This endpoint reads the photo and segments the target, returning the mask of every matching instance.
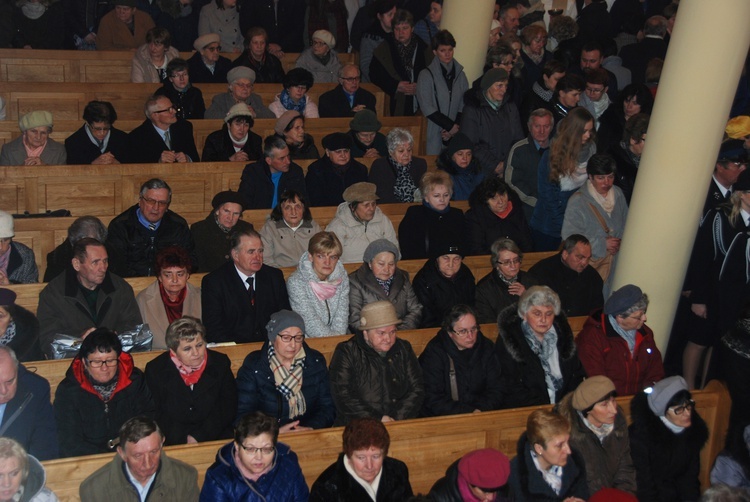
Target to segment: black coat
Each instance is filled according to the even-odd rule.
[[[513,207],[510,213],[506,218],[501,218],[494,214],[485,203],[474,203],[466,213],[467,255],[482,255],[489,254],[492,245],[497,239],[506,238],[513,240],[523,252],[532,251],[533,247],[531,232],[523,212],[523,207],[519,197],[514,192],[508,194]]]
[[[363,105],[371,111],[376,112],[376,99],[374,95],[368,91],[361,88],[356,91],[354,95],[354,105],[350,106],[349,100],[340,84],[337,87],[320,95],[318,102],[319,114],[321,118],[336,117],[352,117],[356,114],[352,110],[353,106]]]
[[[664,424],[649,408],[646,394],[642,392],[635,395],[631,403],[631,413],[632,423],[629,429],[632,461],[636,469],[637,495],[640,502],[663,502],[696,501],[700,498],[700,451],[708,439],[708,430],[706,424],[693,408],[692,413],[692,425],[680,434],[673,433]]]
[[[195,87],[190,86],[183,92],[178,91],[168,79],[161,87],[155,91],[155,95],[164,95],[170,99],[176,111],[177,119],[203,119],[205,112],[205,103],[201,90]]]
[[[287,143],[287,145],[290,151],[290,157],[292,160],[307,159],[311,159],[316,160],[320,158],[319,152],[314,142],[314,138],[309,134],[305,133],[302,143],[298,145],[294,145]]]
[[[521,327],[522,321],[517,314],[517,303],[502,311],[498,317],[499,332],[495,347],[502,370],[501,385],[504,393],[503,406],[507,408],[551,404],[543,368],[538,356],[534,353],[525,338]],[[557,342],[558,360],[562,375],[563,387],[555,394],[555,402],[559,402],[567,393],[574,391],[586,375],[577,354],[573,333],[565,315],[561,314],[555,317],[554,325],[558,338]]]
[[[266,51],[263,62],[259,63],[253,58],[249,56],[246,50],[240,56],[231,63],[231,67],[244,66],[252,69],[256,75],[255,83],[282,83],[285,76],[282,64],[278,58]]]
[[[520,297],[509,294],[509,286],[505,282],[501,280],[497,271],[494,269],[484,277],[477,283],[476,290],[476,302],[475,309],[477,313],[477,322],[481,324],[488,323],[496,323],[498,316],[502,310],[518,301]],[[518,274],[517,279],[526,289],[537,284],[535,278],[528,273],[521,270]]]
[[[308,206],[337,206],[343,202],[343,193],[345,189],[355,183],[368,181],[368,171],[366,166],[353,159],[349,163],[341,175],[337,172],[327,155],[309,165],[305,179],[308,196]]]
[[[65,146],[67,157],[66,162],[70,165],[86,165],[90,164],[102,154],[101,150],[91,141],[86,132],[85,125],[65,139]],[[105,152],[111,152],[118,161],[123,162],[128,158],[128,134],[113,127],[110,130],[110,137]]]
[[[632,83],[645,83],[645,72],[649,61],[654,58],[664,59],[667,51],[667,44],[663,39],[657,38],[645,38],[640,42],[624,46],[620,51],[623,66],[631,70],[632,78]]]
[[[604,2],[593,2],[580,10],[577,22],[579,29],[577,38],[583,42],[596,41],[602,43],[615,37],[616,33],[614,32],[610,15]]]
[[[424,328],[440,326],[444,315],[454,306],[458,304],[475,305],[475,278],[471,271],[466,265],[462,264],[459,270],[452,279],[445,278],[439,271],[435,259],[429,259],[416,275],[413,282],[413,287],[423,308],[421,327]]]
[[[611,145],[608,152],[614,159],[616,163],[615,179],[614,184],[620,187],[629,206],[632,195],[638,169],[627,148],[622,148],[620,142]]]
[[[529,274],[533,276],[539,285],[548,286],[556,292],[560,298],[563,310],[568,317],[589,315],[593,310],[603,307],[603,280],[596,270],[589,265],[580,274],[566,266],[562,261],[562,252],[539,261],[529,269]]]
[[[456,241],[461,239],[465,231],[465,220],[463,212],[459,209],[451,207],[446,213],[440,213],[425,205],[409,206],[398,228],[398,236],[401,254],[401,259],[415,259],[426,258],[430,256],[430,249],[444,243],[448,240]]]
[[[336,462],[328,467],[318,478],[311,487],[309,502],[357,502],[371,500],[369,496],[361,485],[349,474],[344,465],[342,452]],[[405,463],[399,460],[386,456],[383,461],[382,472],[378,489],[376,496],[377,502],[404,502],[414,495],[409,480],[408,468]]]
[[[47,255],[47,265],[42,282],[49,282],[70,267],[73,256],[72,246],[69,240],[65,239],[64,241],[49,253]],[[109,257],[113,256],[114,252],[106,242],[105,245]],[[111,272],[113,270],[110,265]]]
[[[198,269],[202,272],[210,272],[216,269],[227,261],[231,261],[231,237],[232,231],[242,231],[253,230],[253,224],[240,219],[230,232],[225,232],[220,228],[216,222],[215,212],[213,210],[206,218],[191,225],[190,231],[196,244],[196,254],[198,262]]]
[[[189,434],[199,442],[231,438],[233,434],[232,424],[237,411],[237,392],[229,358],[224,354],[208,349],[206,367],[198,382],[191,387],[187,386],[182,379],[177,368],[170,358],[170,351],[166,351],[148,363],[145,369],[145,377],[156,406],[156,420],[164,434],[166,445],[185,444]]]
[[[206,139],[201,161],[205,162],[212,161],[229,161],[229,158],[236,153],[229,132],[225,129],[212,132]],[[259,160],[262,156],[262,138],[251,130],[248,133],[248,139],[241,150],[246,152],[250,160]]]
[[[378,158],[372,164],[369,173],[369,182],[376,185],[376,193],[379,198],[379,203],[398,203],[402,201],[397,199],[394,193],[394,188],[397,177],[396,169],[392,166],[387,158]],[[427,164],[425,160],[417,157],[413,157],[411,163],[410,172],[412,180],[417,188],[419,187],[421,178],[427,171]]]
[[[432,52],[420,38],[413,34],[417,44],[413,67],[411,76],[399,59],[395,38],[389,33],[384,40],[374,51],[369,70],[370,80],[384,91],[390,98],[390,115],[395,116],[411,116],[415,114],[413,107],[416,96],[409,96],[397,91],[398,84],[402,81],[416,82],[419,73],[431,63],[433,56]]]
[[[275,188],[271,178],[270,168],[264,158],[257,162],[246,165],[242,173],[238,192],[242,194],[248,202],[246,209],[272,209]],[[279,196],[287,189],[297,190],[308,200],[303,170],[300,166],[294,163],[290,163],[288,171],[283,173],[280,178],[277,192]]]
[[[240,4],[240,25],[241,33],[245,34],[252,26],[260,26],[266,29],[268,37],[267,42],[278,44],[285,53],[301,53],[305,47],[303,36],[305,28],[306,4],[305,0],[286,0],[278,3],[276,9],[274,0],[246,0]]]
[[[206,342],[257,342],[267,340],[265,327],[272,314],[283,309],[291,309],[282,272],[278,269],[264,265],[255,275],[256,300],[255,306],[251,306],[246,287],[237,272],[233,262],[229,261],[203,278],[201,295],[203,322],[206,328]]]
[[[13,349],[19,362],[39,361],[44,359],[39,338],[40,327],[37,318],[32,312],[17,304],[4,307],[14,322],[16,327],[16,334],[5,346]]]
[[[212,74],[204,63],[200,52],[196,51],[188,60],[188,70],[191,83],[227,83],[227,72],[232,68],[232,61],[225,57],[221,56],[215,64],[214,72]]]
[[[148,118],[128,135],[128,145],[129,155],[126,162],[133,163],[158,163],[162,152],[169,149]],[[185,120],[179,120],[169,128],[171,139],[171,151],[181,152],[189,156],[192,161],[197,162],[200,158],[194,141],[192,124]]]

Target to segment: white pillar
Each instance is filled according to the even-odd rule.
[[[454,55],[455,59],[462,65],[470,85],[477,78],[481,76],[487,54],[490,28],[495,4],[494,0],[444,0],[443,11],[440,28],[450,31],[456,40],[457,44]]]

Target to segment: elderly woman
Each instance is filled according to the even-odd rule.
[[[425,398],[422,411],[422,416],[436,416],[496,410],[501,408],[503,391],[500,387],[501,369],[494,354],[494,344],[481,333],[477,320],[476,312],[469,305],[457,304],[445,313],[440,331],[428,342],[419,358],[425,381]]]
[[[170,346],[164,336],[173,322],[185,316],[190,316],[200,319],[202,315],[200,289],[189,283],[191,264],[190,256],[186,250],[177,246],[170,246],[160,250],[156,256],[155,270],[157,280],[140,292],[136,298],[143,322],[148,324],[153,334],[152,350],[164,350]]]
[[[66,165],[66,152],[64,146],[49,137],[53,127],[53,118],[52,113],[45,111],[33,111],[22,116],[19,120],[19,125],[21,136],[3,145],[0,151],[0,165],[5,166],[28,165]]]
[[[220,35],[220,45],[223,52],[227,52],[238,53],[242,51],[244,39],[240,26],[240,18],[236,0],[213,0],[202,7],[200,13],[198,29],[198,35],[204,35],[214,33]]]
[[[190,42],[195,51],[191,57],[187,60],[191,83],[226,83],[228,71],[232,68],[233,62],[229,59],[221,55],[220,35],[215,33],[208,33],[197,38]],[[192,10],[192,5],[188,4],[186,6]],[[188,21],[182,17],[182,22]]]
[[[633,84],[628,85],[619,93],[617,102],[610,105],[600,118],[600,123],[597,133],[597,142],[598,150],[603,152],[621,141],[626,123],[630,118],[639,113],[651,114],[654,101],[651,91],[643,84]]]
[[[379,132],[382,126],[376,115],[372,110],[364,109],[356,113],[350,123],[350,130],[347,134],[351,137],[352,141],[351,156],[357,158],[372,158],[385,157],[388,153],[386,136]]]
[[[37,361],[44,359],[39,340],[39,323],[35,315],[20,305],[14,304],[17,296],[13,290],[0,287],[0,345],[12,348],[20,362]]]
[[[5,286],[12,284],[25,284],[38,282],[38,271],[33,251],[27,245],[12,241],[15,235],[14,228],[14,220],[12,216],[4,211],[0,211],[0,285]]]
[[[501,381],[505,394],[503,404],[508,408],[556,403],[578,386],[586,375],[577,354],[572,330],[561,308],[560,300],[557,294],[547,286],[532,286],[525,291],[516,305],[512,305],[501,312],[498,318],[499,333],[496,346],[496,353],[503,369]]]
[[[242,194],[232,191],[222,191],[215,195],[212,201],[213,210],[205,219],[195,223],[191,227],[191,232],[196,245],[196,253],[198,257],[198,269],[202,272],[209,272],[214,270],[230,259],[231,235],[233,231],[252,230],[253,225],[241,219],[244,209],[247,205],[245,198]]]
[[[325,152],[324,156],[309,165],[305,179],[308,194],[312,206],[336,206],[344,201],[342,195],[345,189],[357,182],[366,182],[368,177],[368,170],[366,166],[352,158],[352,138],[343,132],[335,132],[325,136],[322,141]]]
[[[523,253],[516,243],[512,239],[500,238],[493,243],[490,249],[490,262],[493,270],[478,282],[476,288],[476,306],[478,320],[480,324],[497,322],[498,316],[502,310],[518,301],[519,297],[530,287],[537,284],[534,277],[521,269]]]
[[[235,418],[237,406],[237,392],[229,358],[224,354],[206,348],[205,329],[197,318],[185,316],[170,323],[166,333],[166,343],[168,350],[147,363],[145,371],[146,381],[154,399],[156,407],[156,420],[165,435],[165,445],[173,445],[227,439],[232,436],[232,424]]]
[[[629,428],[632,459],[636,469],[637,495],[639,500],[657,500],[665,502],[696,500],[700,499],[700,452],[708,438],[708,427],[697,412],[686,382],[681,376],[673,376],[664,379],[634,396],[631,402],[631,415],[632,423]]]
[[[464,254],[462,248],[456,240],[450,241],[446,239],[431,249],[429,257],[422,268],[418,271],[414,279],[413,286],[419,300],[423,306],[422,321],[420,327],[424,328],[440,326],[445,313],[458,304],[475,305],[475,278],[472,272],[463,262]]]
[[[359,325],[361,311],[364,306],[375,301],[389,301],[395,306],[397,316],[403,320],[397,329],[416,329],[420,324],[422,308],[411,285],[408,272],[397,268],[397,263],[400,255],[397,247],[387,239],[379,239],[369,244],[364,253],[364,261],[360,268],[349,275],[350,285],[349,308],[349,325],[354,333]]]
[[[533,237],[535,251],[553,251],[559,247],[565,210],[569,199],[588,179],[586,169],[588,161],[596,152],[594,120],[590,113],[582,107],[573,109],[558,125],[556,134],[551,142],[550,148],[543,155],[540,161],[538,171],[538,197],[530,223]]]
[[[574,502],[583,502],[589,498],[589,490],[587,484],[584,459],[575,451],[571,449],[569,442],[571,430],[570,423],[560,414],[544,409],[537,409],[528,416],[526,430],[521,436],[517,445],[517,455],[511,462],[511,473],[508,481],[511,489],[512,500],[521,502],[539,500]]]
[[[378,420],[371,418],[358,418],[351,421],[345,428],[343,434],[343,451],[335,463],[326,468],[313,484],[310,495],[310,502],[327,502],[335,500],[360,501],[368,500],[391,501],[406,501],[413,495],[406,464],[387,455],[390,444],[390,438],[386,427]]]
[[[208,500],[218,502],[253,501],[304,502],[308,501],[309,491],[296,454],[286,444],[278,442],[279,426],[276,420],[260,412],[254,412],[241,417],[235,427],[234,440],[221,447],[217,453],[216,460],[207,471],[201,492],[201,500]]]
[[[254,123],[251,111],[245,103],[237,103],[230,108],[224,119],[224,124],[221,130],[213,132],[206,138],[201,160],[205,162],[212,161],[226,161],[239,162],[258,161],[262,156],[262,138],[251,130]]]
[[[114,123],[117,119],[117,114],[112,104],[105,101],[90,101],[84,109],[83,116],[85,124],[65,140],[65,148],[67,156],[67,163],[73,165],[83,164],[104,165],[119,164],[128,154],[127,133],[113,127]]]
[[[135,366],[131,355],[123,351],[118,335],[106,328],[97,328],[84,338],[77,355],[72,361],[64,379],[56,389],[54,404],[61,456],[77,456],[113,452],[117,442],[112,441],[119,436],[119,428],[130,418],[144,414],[150,416],[154,414],[154,403],[142,371]]]
[[[165,28],[155,27],[146,32],[146,43],[137,49],[133,57],[131,67],[131,82],[136,83],[164,83],[168,81],[169,74],[167,70],[168,63],[175,58],[179,58],[179,53],[176,48],[171,47],[171,36]]]
[[[334,408],[325,358],[321,353],[309,347],[305,342],[306,327],[303,318],[294,311],[282,310],[272,315],[266,327],[268,338],[261,349],[250,353],[245,359],[237,374],[238,400],[237,416],[241,417],[253,412],[262,412],[274,418],[279,425],[281,432],[299,431],[331,427],[334,420]]]
[[[373,183],[360,182],[352,185],[345,190],[343,194],[344,202],[338,205],[335,217],[326,228],[330,231],[336,233],[342,243],[344,251],[340,258],[343,263],[362,262],[364,252],[369,243],[380,238],[384,238],[398,245],[396,233],[390,220],[377,206],[378,197],[376,193],[376,187]]]
[[[521,57],[523,64],[522,70],[525,82],[529,83],[536,82],[540,77],[545,63],[553,58],[552,53],[546,50],[547,36],[547,32],[543,25],[537,24],[532,24],[522,29],[520,35],[522,44]]]
[[[178,57],[169,61],[166,68],[167,80],[163,82],[162,87],[156,90],[154,94],[167,96],[173,104],[178,119],[203,119],[205,112],[205,105],[203,95],[199,88],[192,86],[189,74],[188,62]]]
[[[256,83],[282,83],[285,73],[281,62],[277,56],[268,51],[268,35],[265,29],[259,26],[255,26],[247,30],[245,42],[245,50],[239,57],[232,62],[232,67],[241,66],[245,66],[251,69],[255,72],[257,78]]]
[[[269,109],[274,113],[277,118],[281,117],[286,111],[296,111],[306,118],[319,118],[319,114],[317,106],[307,94],[309,90],[313,85],[314,81],[312,73],[304,68],[295,68],[286,73],[282,83],[283,87],[282,92],[276,96],[274,102],[269,105]]]
[[[309,241],[307,253],[302,254],[297,269],[288,279],[287,288],[292,309],[304,316],[307,321],[307,335],[313,338],[346,334],[348,330],[349,300],[349,279],[343,265],[339,260],[343,250],[341,243],[334,232],[323,232],[316,233]]]
[[[450,141],[438,158],[436,164],[439,169],[449,174],[453,188],[451,199],[460,201],[468,200],[471,194],[485,177],[478,159],[473,156],[474,143],[464,134],[460,131]]]
[[[295,110],[284,111],[276,121],[274,128],[276,135],[284,139],[289,149],[291,160],[308,159],[320,159],[320,154],[314,142],[314,138],[305,132],[304,125],[305,117]]]
[[[204,118],[209,119],[224,119],[233,105],[240,103],[245,103],[250,110],[250,114],[254,119],[263,118],[275,118],[275,115],[265,106],[261,97],[253,92],[254,84],[256,80],[256,74],[252,69],[242,66],[236,66],[227,73],[228,92],[216,94],[213,98],[210,106],[206,111]]]
[[[496,500],[501,501],[507,500],[509,488],[507,482],[510,472],[510,461],[504,453],[492,448],[482,448],[484,449],[473,450],[451,464],[446,471],[446,475],[435,482],[428,495],[429,500],[439,502],[490,501]]]
[[[301,53],[296,62],[296,67],[305,69],[313,75],[313,79],[315,83],[337,83],[341,66],[336,49],[335,51],[336,42],[335,38],[331,32],[322,29],[315,31],[312,35],[312,41],[311,46],[306,49]]]
[[[310,239],[321,231],[320,225],[312,219],[312,215],[303,194],[293,190],[285,190],[280,196],[278,204],[272,211],[260,231],[264,249],[264,264],[274,267],[296,267],[300,256],[307,251]]]
[[[412,157],[414,145],[414,139],[410,132],[401,128],[394,128],[387,134],[388,157],[376,159],[372,164],[369,175],[369,181],[377,186],[377,194],[381,203],[414,202],[420,179],[427,169],[427,164],[424,159]]]
[[[0,487],[0,502],[58,502],[57,496],[45,486],[46,474],[43,465],[33,456],[28,454],[22,445],[12,438],[6,437],[0,437],[0,479],[2,483]]]
[[[4,37],[12,38],[12,47],[27,49],[61,50],[66,48],[65,11],[62,2],[51,0],[21,0],[12,3],[12,20],[7,18],[7,22],[12,23],[15,33],[7,33]],[[10,3],[4,10],[4,16],[11,17]]]
[[[399,226],[399,242],[403,259],[412,259],[427,258],[430,254],[432,249],[442,241],[460,236],[465,232],[465,222],[463,213],[460,209],[449,207],[453,188],[452,180],[447,173],[440,171],[429,171],[422,176],[420,187],[423,199],[421,205],[409,206]]]
[[[464,106],[464,94],[469,88],[468,80],[461,64],[453,58],[456,41],[452,34],[446,30],[441,30],[434,37],[431,43],[432,50],[435,55],[432,61],[418,76],[416,95],[421,109],[428,120],[426,136],[426,153],[431,156],[440,154],[445,144],[459,132],[459,126],[457,120]]]
[[[616,392],[614,383],[604,375],[590,376],[579,385],[575,391],[565,396],[555,409],[571,423],[570,447],[579,453],[585,460],[586,478],[590,494],[593,494],[604,488],[615,488],[632,494],[636,493],[636,474],[630,452],[630,444],[627,421],[622,410],[615,400]]]
[[[474,255],[488,254],[492,245],[497,239],[504,238],[514,240],[522,251],[531,251],[533,246],[530,230],[526,222],[521,201],[515,191],[510,188],[502,178],[493,176],[486,179],[479,185],[470,198],[470,208],[466,214],[467,227],[466,232],[468,245],[467,254]]]

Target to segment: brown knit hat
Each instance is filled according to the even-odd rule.
[[[573,408],[579,411],[585,410],[599,402],[607,395],[615,391],[614,383],[607,377],[602,375],[597,375],[586,379],[577,387],[573,394],[572,401]]]
[[[274,130],[279,136],[284,136],[285,130],[293,120],[297,118],[302,116],[298,111],[294,110],[288,110],[283,113],[277,120],[275,123]]]
[[[383,300],[367,304],[362,309],[360,313],[360,330],[366,330],[375,329],[383,327],[401,324],[402,320],[399,319],[394,306],[391,302]]]

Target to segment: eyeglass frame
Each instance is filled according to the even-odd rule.
[[[241,448],[249,455],[255,455],[260,452],[262,456],[269,456],[275,453],[276,449],[275,445],[274,447],[258,447],[252,446],[248,447],[241,443],[238,443]]]
[[[680,415],[684,412],[689,408],[691,410],[695,408],[695,401],[692,399],[688,399],[683,405],[676,406],[669,408],[675,415]]]
[[[478,330],[480,329],[478,325],[476,325],[472,327],[471,328],[458,330],[451,329],[450,331],[460,337],[464,338],[470,334],[476,334],[480,331]]]
[[[171,201],[167,200],[168,201],[162,201],[145,197],[145,196],[140,195],[139,198],[141,200],[148,205],[154,207],[152,206],[163,207],[167,207],[169,206]]]
[[[285,343],[289,343],[293,340],[297,343],[301,344],[304,340],[305,339],[304,335],[290,335],[286,334],[284,335],[277,335],[277,338],[279,338]]]
[[[114,359],[99,360],[95,360],[85,359],[88,365],[93,368],[101,368],[102,366],[107,367],[113,367],[117,365],[120,359],[116,358]]]
[[[155,110],[151,112],[151,114],[167,112],[168,111],[172,111],[176,112],[176,108],[174,106],[170,106],[170,107],[163,109],[159,110]]]
[[[498,261],[494,262],[498,265],[503,266],[517,265],[521,265],[522,261],[522,258],[518,257],[516,258],[510,259],[502,261]]]

